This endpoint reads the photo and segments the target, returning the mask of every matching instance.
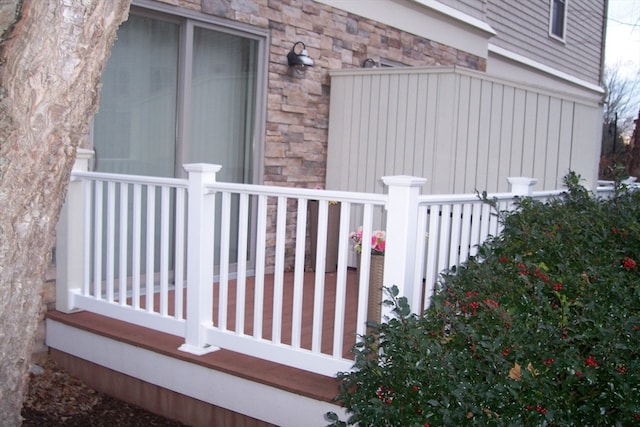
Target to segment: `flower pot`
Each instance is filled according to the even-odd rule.
[[[383,299],[383,287],[384,265],[384,255],[371,255],[371,260],[369,282],[369,293],[367,311],[367,316],[368,320],[372,320],[377,322],[381,322],[381,307]]]
[[[381,321],[383,294],[384,259],[384,255],[380,254],[372,254],[370,261],[369,284],[369,289],[367,305],[367,320],[379,322]],[[361,256],[359,253],[358,258],[358,271],[360,274],[361,266]]]
[[[340,212],[340,203],[330,203],[328,207],[327,232],[325,267],[325,272],[335,272],[337,269],[339,234]],[[309,210],[309,224],[310,246],[310,256],[311,268],[315,271],[317,255],[318,231],[318,217],[319,203],[316,199],[308,202]]]

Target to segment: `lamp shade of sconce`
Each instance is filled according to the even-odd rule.
[[[314,61],[309,57],[304,43],[298,40],[293,46],[289,53],[287,55],[288,63],[290,67],[304,68],[305,67],[311,67],[314,65]],[[299,53],[295,52],[298,45],[301,45],[302,48]]]
[[[364,60],[362,64],[362,68],[377,68],[379,64],[374,60],[372,58],[368,58]]]

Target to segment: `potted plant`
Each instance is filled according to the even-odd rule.
[[[370,243],[371,257],[369,277],[369,293],[367,314],[369,319],[378,322],[381,320],[381,307],[383,291],[384,261],[384,256],[386,245],[386,236],[385,231],[379,230],[373,230]],[[349,237],[357,254],[362,254],[362,246],[363,230],[360,226],[357,231],[350,232]],[[360,270],[360,257],[358,257],[358,270]]]

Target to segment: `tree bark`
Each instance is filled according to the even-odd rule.
[[[90,120],[97,108],[100,76],[111,49],[117,28],[128,14],[130,0],[1,0],[0,5],[0,156],[0,426],[13,426],[22,424],[20,415],[25,388],[32,341],[36,330],[45,270],[54,240],[55,229],[78,145],[88,133]]]

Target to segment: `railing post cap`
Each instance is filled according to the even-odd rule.
[[[75,161],[72,168],[73,171],[81,171],[85,172],[90,170],[89,165],[91,160],[94,156],[95,153],[94,150],[83,148],[76,148],[76,154]]]
[[[539,180],[535,178],[523,177],[508,177],[507,179],[510,184],[515,185],[526,185],[531,186],[535,185],[538,181]]]
[[[94,155],[95,154],[94,150],[83,148],[77,148],[76,153],[76,158],[79,159],[91,159]]]
[[[222,167],[221,165],[212,164],[204,163],[191,163],[189,164],[184,164],[183,167],[185,171],[190,173],[194,172],[207,173],[216,173],[220,171]]]
[[[421,186],[428,182],[426,178],[404,175],[399,175],[395,176],[385,176],[381,178],[384,184],[388,186],[417,187]]]

